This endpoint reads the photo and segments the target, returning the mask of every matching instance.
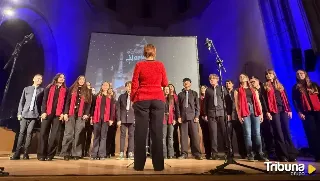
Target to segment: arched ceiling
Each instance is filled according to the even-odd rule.
[[[193,17],[197,16],[201,16],[201,14],[210,4],[214,0],[85,0],[92,5],[91,7],[100,12],[108,13],[109,16],[113,16],[117,20],[129,26],[136,25],[148,26],[153,27],[160,27],[165,28],[174,23]]]

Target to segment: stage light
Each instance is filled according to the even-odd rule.
[[[3,10],[3,14],[7,16],[13,16],[15,13],[13,9],[11,8],[6,8]]]

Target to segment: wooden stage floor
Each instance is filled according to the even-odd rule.
[[[76,161],[72,160],[66,161],[59,157],[50,162],[47,161],[41,162],[36,159],[36,155],[31,155],[31,160],[18,160],[12,161],[6,156],[0,156],[0,167],[5,167],[5,171],[10,173],[9,178],[29,178],[33,176],[32,178],[43,178],[51,176],[51,180],[55,176],[72,176],[78,178],[82,178],[80,176],[84,176],[83,178],[90,178],[85,176],[99,176],[104,177],[109,176],[126,176],[127,180],[136,176],[142,175],[146,176],[161,175],[165,177],[172,175],[168,178],[173,178],[172,176],[180,175],[180,176],[188,174],[195,176],[210,176],[211,180],[214,176],[210,175],[208,171],[223,163],[223,160],[216,161],[210,160],[199,160],[191,159],[181,160],[175,159],[165,160],[165,170],[160,172],[153,171],[151,159],[147,159],[145,170],[138,172],[133,170],[133,165],[128,168],[126,166],[134,161],[130,160],[117,160],[113,158],[105,160],[90,160],[87,158]],[[253,170],[233,165],[231,165],[226,168],[245,171],[246,175],[231,176],[236,179],[245,178],[245,180],[260,180],[264,178],[270,178],[266,180],[274,179],[276,175],[264,174]],[[317,168],[315,175],[311,176],[293,177],[283,173],[279,178],[294,178],[292,179],[310,178],[314,179],[316,177],[320,178],[320,163],[317,163],[305,161],[299,161],[299,163],[305,163],[306,165],[310,164]],[[245,160],[236,160],[240,163],[266,170],[266,167],[263,162],[248,162]],[[220,178],[227,178],[229,177],[224,175]],[[63,180],[64,177],[60,177],[59,181]],[[3,176],[0,180],[4,179]],[[249,179],[250,176],[253,179]]]

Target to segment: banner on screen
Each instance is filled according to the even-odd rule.
[[[146,36],[124,35],[100,33],[92,33],[90,43],[86,71],[86,77],[91,83],[96,92],[100,89],[102,83],[105,81],[111,82],[112,86],[116,93],[117,97],[126,90],[124,85],[126,81],[131,81],[135,63],[144,59],[143,53],[143,49],[145,45],[150,43],[155,45],[157,49],[157,55],[156,59],[161,61],[164,63],[169,81],[171,83],[175,86],[177,94],[179,93],[183,87],[182,81],[186,76],[192,80],[192,89],[198,92],[199,88],[199,77],[197,47],[197,41],[196,37],[158,37]]]

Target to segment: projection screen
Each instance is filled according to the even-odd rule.
[[[86,70],[86,79],[91,82],[92,87],[98,92],[100,90],[101,84],[105,81],[111,82],[112,86],[116,93],[117,97],[126,90],[125,89],[124,85],[126,81],[132,80],[132,76],[135,64],[144,59],[143,54],[143,48],[145,45],[150,43],[155,45],[157,49],[157,55],[156,59],[162,61],[165,66],[169,83],[172,83],[175,87],[177,94],[182,91],[183,85],[182,80],[187,77],[192,80],[192,89],[199,92],[199,77],[198,62],[197,41],[197,37],[160,37],[146,36],[124,35],[100,33],[92,33],[90,42]]]

